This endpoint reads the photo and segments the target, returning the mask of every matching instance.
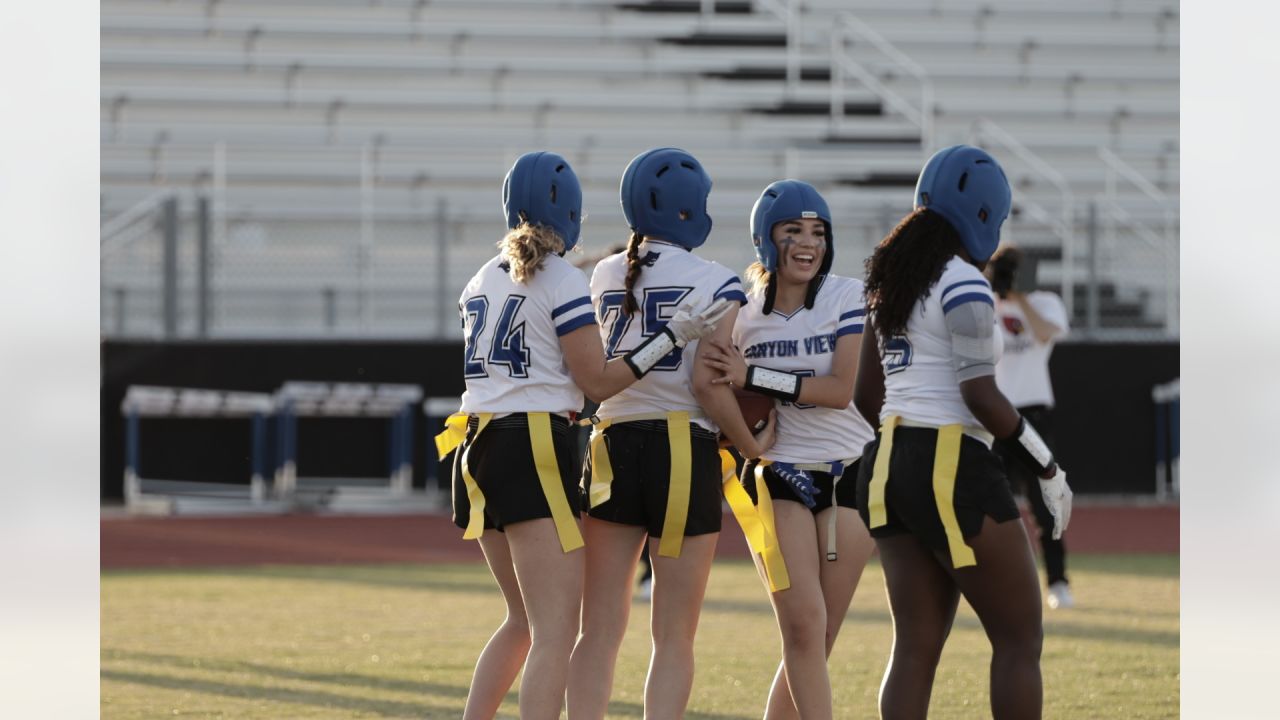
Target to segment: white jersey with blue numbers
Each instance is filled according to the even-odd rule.
[[[967,303],[979,302],[994,306],[994,295],[988,282],[977,268],[957,256],[948,261],[939,280],[916,305],[908,321],[906,335],[882,340],[881,360],[885,381],[885,397],[880,416],[882,420],[891,415],[897,415],[907,420],[934,426],[940,426],[957,423],[976,428],[982,427],[963,401],[952,359],[952,339],[944,318],[945,314]],[[1001,334],[993,328],[994,355],[997,361],[1002,353]]]
[[[660,329],[682,305],[690,305],[695,313],[702,311],[721,298],[747,302],[741,281],[736,274],[718,263],[704,259],[678,246],[656,241],[645,241],[640,245],[639,256],[644,264],[633,290],[641,309],[628,316],[622,310],[627,262],[625,252],[611,255],[598,263],[591,279],[591,299],[595,306],[606,354],[609,359],[624,355]],[[687,411],[696,416],[704,413],[692,394],[691,382],[697,344],[695,340],[682,349],[676,348],[646,375],[627,388],[602,403],[597,413],[602,419],[659,412]],[[708,418],[696,421],[713,432],[719,429]]]
[[[828,275],[820,286],[812,310],[801,307],[788,316],[775,309],[770,315],[763,315],[763,292],[753,292],[734,325],[733,340],[749,364],[809,376],[831,375],[836,341],[847,334],[860,335],[864,329],[863,283],[857,279]],[[799,463],[818,463],[859,457],[864,445],[872,439],[873,432],[851,402],[846,408],[834,409],[799,403],[775,402],[778,412],[776,442],[765,454],[772,461]]]
[[[562,353],[559,337],[595,321],[585,274],[555,254],[545,258],[543,266],[526,284],[515,283],[501,254],[486,263],[468,283],[458,301],[465,339],[464,366],[466,389],[462,397],[461,412],[545,412],[562,413],[581,411],[584,397],[571,378]]]

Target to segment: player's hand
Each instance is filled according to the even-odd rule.
[[[758,457],[766,452],[776,442],[776,424],[777,414],[776,409],[771,409],[768,416],[765,427],[758,432],[754,433],[753,437],[757,448],[755,453],[749,455],[743,452],[744,458],[749,459]],[[738,449],[742,453],[742,447]]]
[[[1057,467],[1053,477],[1039,479],[1040,487],[1045,504],[1054,519],[1054,526],[1052,534],[1053,539],[1059,540],[1067,528],[1071,514],[1073,494],[1066,481],[1066,473],[1061,467]]]
[[[693,313],[692,306],[686,304],[681,306],[667,324],[666,329],[670,331],[677,347],[683,347],[690,342],[705,336],[714,331],[718,322],[731,309],[736,306],[735,301],[723,299],[714,303],[706,309],[699,313]]]
[[[745,386],[748,369],[747,364],[736,349],[726,345],[717,340],[713,339],[708,341],[706,346],[700,352],[700,356],[703,362],[715,370],[721,373],[721,376],[713,379],[711,384],[726,384],[741,387]]]
[[[795,495],[810,509],[814,508],[816,504],[814,497],[817,491],[812,477],[808,472],[796,468],[793,463],[775,462],[769,465],[769,469],[788,484]]]

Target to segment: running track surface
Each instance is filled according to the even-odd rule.
[[[330,515],[296,514],[234,517],[104,517],[100,523],[100,557],[103,570],[168,567],[200,567],[287,564],[432,563],[483,561],[478,543],[461,540],[461,532],[445,515]],[[1179,549],[1179,510],[1177,506],[1096,506],[1075,507],[1066,539],[1070,551],[1085,553],[1177,553]],[[717,551],[719,558],[748,558],[748,548],[735,520],[726,513]],[[1023,512],[1036,547],[1034,523]]]

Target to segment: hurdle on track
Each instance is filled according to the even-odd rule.
[[[273,408],[272,396],[261,393],[134,385],[127,388],[121,411],[126,420],[124,491],[127,508],[134,510],[159,507],[166,512],[173,512],[180,496],[205,509],[241,509],[245,503],[260,509],[266,509],[267,419]],[[251,474],[247,493],[238,486],[228,484],[175,480],[143,479],[140,472],[141,418],[221,418],[250,420]]]
[[[277,498],[292,502],[302,501],[299,484],[352,494],[363,490],[367,499],[407,499],[411,494],[413,467],[413,432],[416,407],[424,392],[418,385],[310,382],[291,381],[283,384],[273,395],[277,436],[274,491]],[[389,421],[389,466],[386,478],[317,478],[299,477],[297,464],[298,418],[380,418]],[[386,487],[373,487],[384,483]]]
[[[1169,382],[1154,386],[1152,390],[1152,398],[1155,404],[1156,457],[1156,496],[1158,500],[1178,499],[1180,495],[1179,465],[1180,451],[1180,379],[1175,379]]]

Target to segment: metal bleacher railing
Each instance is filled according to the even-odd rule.
[[[1042,255],[1082,331],[1138,338],[1177,335],[1177,6],[1157,0],[1089,0],[1058,6],[1019,0],[810,0],[647,2],[488,0],[361,4],[224,1],[210,3],[107,0],[102,7],[102,329],[112,337],[456,337],[453,303],[470,270],[490,255],[501,232],[497,184],[517,153],[551,146],[567,155],[585,184],[587,247],[596,252],[625,237],[616,197],[617,176],[631,155],[651,145],[680,144],[695,152],[714,173],[714,235],[701,251],[738,271],[750,261],[745,215],[761,186],[782,175],[815,181],[831,203],[842,244],[835,271],[855,275],[875,242],[909,209],[909,185],[929,149],[969,139],[980,118],[991,124],[984,136],[1008,157],[1017,205],[1008,235]]]

